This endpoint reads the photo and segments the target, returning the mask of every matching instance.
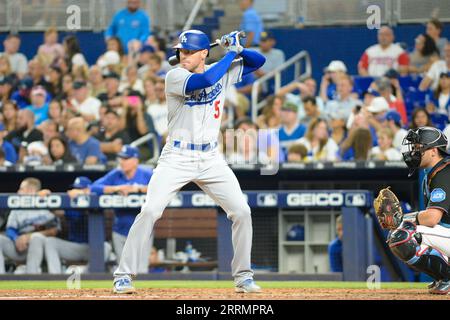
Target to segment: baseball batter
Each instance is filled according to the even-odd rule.
[[[250,209],[244,197],[237,179],[217,148],[219,132],[226,91],[232,85],[241,81],[242,76],[258,69],[264,64],[265,58],[255,51],[244,49],[239,42],[239,33],[235,31],[222,37],[220,43],[226,51],[225,56],[218,62],[212,65],[204,65],[210,49],[210,41],[203,32],[196,30],[188,30],[179,35],[179,44],[175,46],[180,62],[180,66],[169,71],[166,76],[166,93],[168,109],[168,125],[169,135],[148,186],[146,200],[131,228],[123,250],[118,269],[114,272],[114,293],[135,293],[131,278],[137,274],[138,263],[142,256],[147,256],[150,251],[150,237],[155,223],[161,216],[165,208],[178,191],[189,182],[194,182],[223,208],[232,223],[232,240],[234,255],[231,265],[235,284],[236,292],[249,293],[258,292],[262,289],[253,282],[253,272],[251,268],[252,222]]]

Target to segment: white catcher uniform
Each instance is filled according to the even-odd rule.
[[[129,233],[115,277],[126,275],[136,275],[139,261],[143,255],[147,255],[150,250],[150,232],[153,232],[154,223],[161,217],[163,211],[178,191],[189,182],[194,182],[223,208],[232,223],[232,241],[234,252],[232,263],[232,273],[236,285],[254,277],[251,268],[252,222],[250,209],[242,192],[238,181],[217,147],[224,102],[227,88],[241,80],[243,69],[243,59],[235,59],[227,72],[217,83],[210,87],[185,94],[186,84],[192,73],[180,67],[170,70],[166,76],[166,93],[168,109],[168,127],[169,135],[148,186],[146,200]],[[211,66],[205,65],[205,71]]]

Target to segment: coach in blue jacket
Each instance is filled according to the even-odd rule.
[[[100,194],[117,194],[126,195],[134,193],[147,193],[147,186],[150,180],[153,171],[139,166],[139,152],[138,148],[128,145],[124,145],[121,151],[118,155],[119,159],[119,168],[112,170],[103,177],[97,180],[91,185],[90,189],[92,193]],[[113,226],[112,238],[114,251],[119,260],[128,234],[138,212],[134,209],[117,209],[115,212],[115,218]],[[141,272],[148,272],[148,259],[144,259]],[[148,251],[150,254],[150,247]]]

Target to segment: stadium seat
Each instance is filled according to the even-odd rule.
[[[354,84],[354,89],[361,95],[368,89],[370,85],[374,80],[374,78],[373,77],[357,76],[353,76]]]
[[[441,130],[444,130],[446,126],[449,122],[448,115],[436,112],[435,112],[431,114],[431,120],[434,126]]]
[[[403,76],[398,79],[403,92],[405,92],[413,88],[416,90],[418,90],[421,80],[422,82],[422,77],[418,76],[411,75],[407,76]]]

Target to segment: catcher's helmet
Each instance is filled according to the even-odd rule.
[[[416,129],[410,129],[404,139],[402,145],[404,149],[402,153],[405,162],[410,169],[409,176],[413,174],[416,169],[420,166],[422,155],[425,151],[432,148],[436,148],[444,155],[448,155],[447,148],[448,141],[446,136],[439,129],[432,127],[420,127]]]
[[[197,30],[187,30],[180,34],[179,39],[179,43],[172,48],[176,49],[178,52],[178,49],[197,50],[201,50],[205,49],[209,51],[210,49],[210,41],[207,35],[201,31]]]

